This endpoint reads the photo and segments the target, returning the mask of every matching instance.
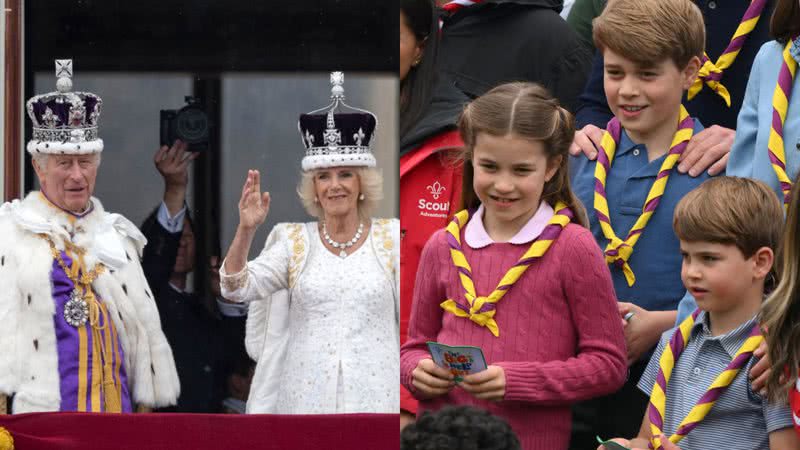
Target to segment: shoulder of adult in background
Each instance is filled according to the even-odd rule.
[[[401,156],[417,148],[426,140],[435,135],[455,128],[458,120],[465,106],[471,101],[462,91],[458,89],[451,78],[445,74],[438,74],[436,84],[431,101],[427,109],[411,130],[400,138],[400,152]]]
[[[575,1],[566,20],[572,29],[578,34],[588,51],[594,53],[595,50],[592,33],[592,20],[601,14],[607,0],[575,0]]]
[[[444,21],[439,58],[439,70],[452,75],[458,87],[463,90],[471,97],[482,95],[485,91],[503,82],[525,79],[537,79],[542,77],[541,65],[548,67],[560,59],[565,50],[575,47],[583,49],[578,37],[558,14],[562,5],[562,0],[487,0],[456,12]],[[529,56],[530,51],[537,51],[536,59]]]

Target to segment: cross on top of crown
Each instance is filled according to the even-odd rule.
[[[65,59],[63,60],[55,60],[55,70],[56,78],[67,77],[71,79],[73,75],[72,60],[70,59]]]
[[[55,60],[56,76],[57,80],[56,84],[57,90],[61,93],[68,93],[72,88],[72,80],[73,72],[71,59]]]
[[[344,99],[344,91],[343,86],[344,80],[344,76],[343,72],[339,71],[331,72],[330,78],[330,82],[333,86],[331,91],[332,95],[332,98]]]

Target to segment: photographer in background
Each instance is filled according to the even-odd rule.
[[[229,379],[233,374],[238,354],[244,354],[244,328],[247,310],[246,305],[227,304],[219,300],[219,256],[212,256],[207,267],[211,284],[210,290],[215,297],[209,298],[187,291],[187,275],[195,269],[195,243],[191,219],[185,202],[188,183],[188,167],[201,153],[187,151],[188,144],[177,139],[171,147],[163,146],[154,155],[154,164],[164,180],[165,188],[162,204],[145,220],[141,228],[148,241],[143,254],[143,269],[155,297],[165,335],[172,347],[181,384],[181,392],[177,406],[163,411],[179,412],[216,413],[222,411],[223,398],[231,396]],[[211,253],[219,255],[219,248]]]

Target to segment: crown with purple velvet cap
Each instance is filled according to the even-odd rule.
[[[375,167],[376,161],[370,149],[370,143],[377,125],[377,117],[368,111],[350,106],[345,103],[343,84],[344,76],[342,72],[333,72],[330,77],[332,102],[328,106],[299,116],[298,127],[306,152],[302,162],[302,170],[307,171],[322,168],[345,166],[356,166]]]
[[[72,92],[72,60],[55,60],[57,82],[56,85],[57,91],[34,96],[26,102],[27,112],[33,123],[33,135],[27,146],[27,151],[32,154],[66,154],[71,155],[97,153],[103,151],[103,142],[98,136],[98,120],[101,112],[102,100],[96,94],[85,92]]]

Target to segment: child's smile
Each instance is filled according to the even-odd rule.
[[[472,161],[474,171],[473,188],[485,209],[484,222],[488,233],[496,241],[506,241],[515,235],[536,212],[540,204],[544,185],[555,174],[559,164],[548,164],[548,160],[541,142],[521,138],[514,135],[495,136],[480,132],[476,139]]]

